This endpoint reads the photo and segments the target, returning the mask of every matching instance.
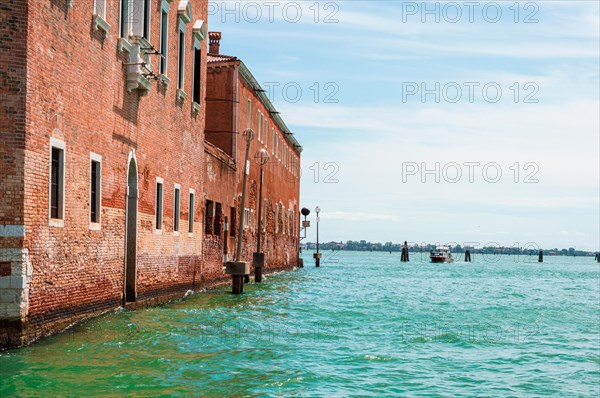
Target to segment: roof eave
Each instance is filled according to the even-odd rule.
[[[258,82],[250,71],[246,66],[243,61],[239,60],[239,72],[249,85],[254,88],[256,94],[267,109],[284,135],[287,141],[294,146],[295,149],[300,153],[304,150],[298,142],[293,134],[282,119]]]

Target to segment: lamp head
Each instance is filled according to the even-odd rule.
[[[254,131],[250,128],[246,128],[248,129],[244,130],[243,135],[246,141],[249,142],[253,140],[255,135]]]
[[[263,148],[261,148],[256,152],[255,156],[254,156],[257,162],[262,166],[266,164],[269,161],[270,157],[267,150]]]

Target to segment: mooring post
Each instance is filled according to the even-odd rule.
[[[540,262],[543,262],[543,251],[541,250],[539,251],[538,262],[542,263]]]
[[[255,283],[260,283],[262,280],[262,271],[264,266],[265,260],[265,256],[263,252],[257,252],[253,253],[253,264],[255,268]]]
[[[232,294],[239,294],[243,293],[244,278],[250,273],[250,266],[249,262],[239,261],[231,261],[226,263],[226,273],[232,275]]]
[[[470,250],[466,250],[465,253],[465,260],[463,261],[467,262],[471,262],[471,257]]]
[[[321,210],[319,206],[318,205],[315,209],[316,215],[316,251],[313,255],[313,256],[315,260],[315,266],[320,268],[320,264],[321,254],[319,251],[319,220],[320,222],[319,214]]]
[[[401,262],[409,262],[409,251],[407,241],[404,241],[404,242],[401,253]]]

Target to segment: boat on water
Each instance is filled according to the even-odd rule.
[[[435,248],[437,249],[436,250],[432,250],[430,254],[430,258],[432,263],[451,263],[454,261],[451,253],[449,247],[445,246],[439,246]]]

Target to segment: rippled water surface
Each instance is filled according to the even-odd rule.
[[[193,295],[181,301],[139,311],[117,311],[75,326],[66,332],[25,348],[0,352],[0,396],[107,396],[124,395],[147,396],[165,395],[184,396],[370,396],[402,395],[417,396],[600,396],[600,323],[599,266],[592,258],[546,257],[542,265],[527,257],[474,257],[474,263],[429,264],[414,255],[409,264],[399,263],[399,253],[326,252],[322,268],[315,268],[308,252],[305,257],[306,268],[267,277],[261,285],[246,285],[244,296],[231,296],[228,287]]]

